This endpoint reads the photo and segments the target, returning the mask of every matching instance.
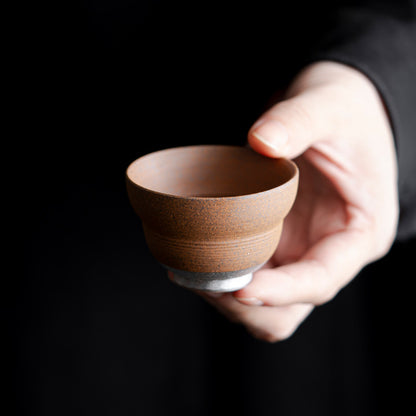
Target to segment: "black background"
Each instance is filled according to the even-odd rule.
[[[287,85],[324,29],[327,10],[308,2],[299,13],[299,3],[242,5],[228,2],[94,1],[32,7],[21,14],[19,37],[21,64],[16,65],[16,101],[22,110],[17,127],[23,134],[14,141],[16,158],[18,234],[23,247],[22,273],[12,279],[12,291],[6,290],[3,305],[6,322],[6,361],[13,364],[10,378],[6,372],[5,399],[12,401],[18,415],[218,415],[223,414],[286,415],[372,415],[387,407],[408,404],[409,396],[403,376],[409,368],[412,347],[409,298],[415,242],[397,243],[387,257],[369,266],[329,304],[317,308],[291,339],[272,345],[251,338],[242,327],[229,322],[192,293],[174,286],[147,250],[138,218],[128,204],[123,176],[128,163],[149,151],[187,144],[218,143],[245,144],[246,133],[274,93]]]

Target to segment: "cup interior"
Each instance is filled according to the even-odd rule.
[[[128,167],[127,176],[132,182],[141,187],[152,191],[179,197],[207,197],[211,198],[220,197],[232,197],[253,194],[266,191],[282,185],[294,177],[296,173],[296,166],[291,162],[284,159],[271,159],[260,155],[248,148],[233,146],[209,145],[207,146],[194,146],[173,148],[151,153],[136,160]]]

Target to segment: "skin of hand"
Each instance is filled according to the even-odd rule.
[[[389,250],[395,238],[398,216],[397,171],[393,134],[383,102],[371,81],[359,71],[339,63],[322,61],[308,66],[294,79],[283,100],[274,105],[259,118],[248,133],[248,142],[255,151],[272,158],[283,157],[295,159],[300,171],[299,188],[295,203],[284,223],[281,239],[275,254],[265,266],[255,273],[251,283],[239,291],[221,294],[198,293],[232,321],[243,324],[252,335],[264,341],[275,342],[289,338],[315,307],[333,299],[340,290],[351,281],[364,266],[384,256]]]

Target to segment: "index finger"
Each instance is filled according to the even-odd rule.
[[[343,231],[325,237],[319,241],[297,262],[272,269],[263,269],[255,273],[253,280],[249,285],[233,294],[238,301],[247,305],[259,305],[280,306],[298,303],[311,303],[315,305],[322,304],[332,299],[360,270],[369,261],[365,253],[368,253],[367,240],[361,231],[355,230]]]

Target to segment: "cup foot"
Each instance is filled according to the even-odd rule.
[[[243,288],[251,282],[254,270],[255,272],[262,265],[243,270],[230,272],[215,272],[211,273],[191,272],[174,269],[167,266],[163,266],[173,273],[173,281],[180,286],[192,289],[213,292],[232,292]]]

